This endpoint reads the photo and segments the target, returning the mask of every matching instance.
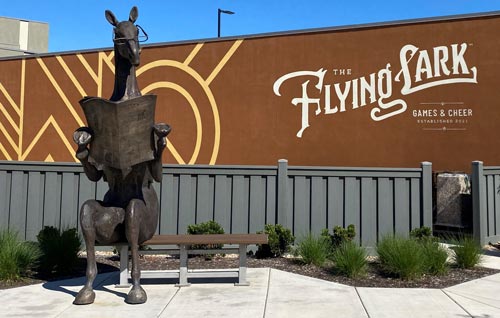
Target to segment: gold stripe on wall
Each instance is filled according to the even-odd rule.
[[[11,126],[17,134],[17,145],[14,137],[10,135],[4,125],[0,121],[0,130],[3,134],[9,143],[12,147],[16,154],[15,158],[19,160],[21,156],[22,148],[24,108],[24,100],[25,72],[25,67],[26,63],[24,59],[21,62],[20,96],[20,101],[19,106],[13,99],[3,85],[0,82],[0,90],[3,94],[9,103],[12,109],[14,109],[19,117],[19,121],[17,124],[14,119],[7,110],[7,109],[4,105],[0,103],[0,110],[3,114]],[[0,143],[0,150],[5,157],[9,160],[13,160],[13,158],[8,152],[4,145]]]
[[[198,43],[195,47],[191,52],[184,62],[185,65],[189,65],[194,58],[201,49],[202,48],[204,44],[202,43]]]
[[[14,120],[8,112],[7,110],[1,102],[0,105],[0,110],[6,118],[7,120],[15,131],[16,131],[17,134],[20,134],[21,129],[22,128],[17,125]]]
[[[25,91],[25,87],[26,65],[26,60],[22,58],[21,71],[20,96],[20,112],[19,127],[20,125],[19,140],[18,144],[19,152],[17,158],[19,161],[21,158],[21,153],[23,148],[24,118],[24,113]]]
[[[57,92],[70,112],[74,118],[80,126],[84,126],[84,122],[82,120],[79,116],[69,100],[47,67],[41,58],[36,58],[37,61]]]
[[[197,105],[194,99],[190,93],[183,87],[177,84],[170,82],[163,81],[151,84],[142,90],[142,94],[146,94],[155,89],[160,88],[167,88],[172,89],[176,91],[182,95],[188,102],[193,112],[195,118],[196,124],[196,139],[195,148],[193,152],[192,156],[188,163],[192,164],[196,163],[201,147],[203,133],[201,116]],[[184,161],[177,152],[177,156],[173,153],[172,153],[177,161],[182,164]]]
[[[83,88],[71,70],[65,62],[61,56],[56,56],[56,58],[59,63],[62,67],[70,79],[77,89],[81,95],[83,97],[88,95]]]
[[[55,162],[52,156],[50,155],[52,154],[48,154],[46,158],[45,157],[44,162]]]
[[[18,155],[20,152],[20,150],[18,146],[12,137],[7,131],[1,121],[0,124],[0,130],[4,135],[11,146],[16,152]]]
[[[99,84],[99,79],[98,74],[96,74],[90,65],[87,61],[83,56],[81,53],[76,54],[76,55],[79,60],[97,85]]]
[[[8,101],[11,105],[18,115],[20,115],[21,111],[20,108],[15,102],[2,84],[0,82],[0,90],[4,95]]]
[[[216,102],[214,97],[209,86],[199,73],[191,67],[182,63],[178,61],[170,60],[157,60],[147,64],[143,66],[137,70],[137,76],[151,69],[164,66],[177,68],[184,71],[188,74],[199,83],[206,95],[209,101],[212,111],[214,118],[214,146],[209,164],[215,164],[218,153],[220,142],[220,120]]]
[[[6,159],[10,161],[13,160],[12,158],[5,148],[1,142],[0,144],[0,153],[1,151],[3,155],[4,155]]]
[[[67,149],[73,156],[74,150],[72,146],[64,134],[64,133],[52,115],[51,115],[33,139],[31,143],[23,154],[21,158],[23,162],[29,154],[45,132],[49,126],[50,125],[52,125],[63,142]],[[77,159],[73,157],[75,161],[77,163]]]
[[[115,73],[115,66],[112,61],[114,57],[114,51],[111,51],[109,55],[105,55],[107,54],[104,52],[99,52],[100,60],[105,62],[105,64],[109,67],[113,74]],[[100,74],[101,80],[102,83],[102,69]]]
[[[213,72],[210,75],[206,80],[207,85],[210,85],[213,80],[218,74],[236,51],[243,41],[242,39],[238,40],[237,40],[226,54],[221,60],[218,65],[214,68]]]

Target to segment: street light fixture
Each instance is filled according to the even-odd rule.
[[[221,13],[228,14],[232,15],[232,14],[236,13],[228,10],[223,10],[219,8],[218,11],[218,37],[220,37],[221,23]]]

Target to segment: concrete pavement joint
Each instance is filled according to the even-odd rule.
[[[453,300],[453,298],[446,293],[455,294],[456,294],[456,295],[481,304],[486,306],[494,308],[499,308],[485,302],[480,301],[474,298],[463,295],[458,294],[452,292],[448,292],[443,290],[444,293]],[[471,316],[473,317],[472,314]]]
[[[264,307],[263,318],[267,317],[266,316],[266,313],[268,300],[270,284],[271,276],[271,268],[268,268],[268,278],[266,294],[265,302]]]
[[[370,315],[360,295],[357,287],[354,287],[354,288],[359,299],[366,314],[368,318],[370,318]]]
[[[474,317],[473,315],[460,304],[444,290],[442,289],[440,290],[450,299],[469,315],[470,317]]]
[[[71,304],[63,310],[58,314],[55,316],[53,317],[57,318],[62,317],[66,317],[63,314],[73,306],[76,306],[72,304]]]
[[[182,287],[178,287],[177,290],[164,307],[158,315],[157,317],[161,317],[161,316],[168,307],[173,300],[179,292],[181,288]]]

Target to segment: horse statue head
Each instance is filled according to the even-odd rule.
[[[113,13],[109,10],[105,10],[105,16],[108,22],[114,26],[113,36],[115,59],[115,84],[113,93],[110,100],[115,101],[125,100],[142,95],[138,87],[135,71],[136,67],[140,65],[140,55],[139,34],[142,30],[147,40],[147,35],[141,27],[135,23],[138,17],[138,10],[135,6],[130,10],[129,19],[124,21],[119,22]]]

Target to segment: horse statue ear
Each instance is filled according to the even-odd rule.
[[[119,22],[114,15],[110,10],[106,10],[105,12],[105,16],[107,20],[111,25],[116,26]]]
[[[129,17],[129,21],[133,23],[137,20],[138,16],[138,8],[135,6],[131,9]]]

